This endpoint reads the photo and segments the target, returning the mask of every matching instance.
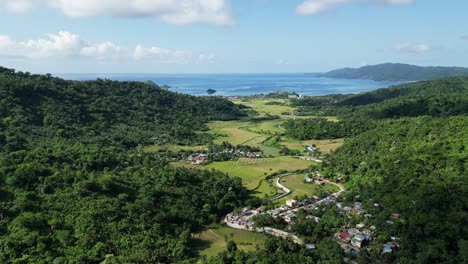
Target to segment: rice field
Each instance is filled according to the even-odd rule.
[[[212,224],[205,230],[199,233],[192,234],[191,249],[194,255],[198,257],[205,256],[209,257],[214,256],[226,249],[226,240],[233,240],[237,245],[238,249],[245,251],[255,251],[257,246],[262,246],[267,237],[265,234],[230,228],[224,224]]]
[[[325,154],[329,154],[330,152],[335,150],[340,147],[344,143],[344,139],[322,140],[314,140],[300,141],[288,139],[282,139],[284,140],[279,143],[289,148],[290,149],[303,151],[305,147],[305,146],[314,144],[319,148],[321,152]]]
[[[228,161],[211,163],[202,168],[211,169],[215,169],[226,173],[232,176],[240,177],[243,181],[243,183],[246,188],[251,190],[257,187],[260,181],[264,179],[267,175],[280,170],[288,170],[307,169],[314,162],[302,160],[289,157],[276,157],[274,158],[267,158],[257,159],[241,158],[236,161]]]

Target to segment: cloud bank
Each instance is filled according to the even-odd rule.
[[[46,7],[53,8],[65,15],[71,17],[100,16],[129,17],[155,17],[172,24],[204,24],[227,25],[234,23],[228,3],[224,0],[0,0],[0,11],[15,12],[26,12],[37,7]]]
[[[138,45],[134,48],[130,48],[122,47],[112,42],[108,41],[101,43],[92,43],[83,39],[78,35],[65,31],[61,31],[56,34],[47,34],[45,38],[33,40],[20,41],[12,39],[8,36],[0,35],[0,57],[8,57],[32,59],[61,58],[82,58],[100,60],[136,60],[134,61],[149,60],[155,62],[175,64],[187,64],[210,63],[214,60],[214,54],[195,53],[191,51],[164,49],[156,46],[146,47],[142,45]]]
[[[401,43],[403,44],[398,44],[394,46],[394,48],[395,50],[400,52],[415,53],[423,53],[428,52],[432,50],[432,48],[430,45],[426,44],[421,44],[405,43]]]
[[[410,4],[414,3],[417,0],[306,0],[300,5],[296,8],[296,13],[304,15],[318,15],[327,13],[343,6],[356,4],[367,5],[379,5],[394,6]]]

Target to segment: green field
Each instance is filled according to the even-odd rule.
[[[280,170],[288,170],[307,169],[314,162],[302,160],[289,157],[276,157],[274,158],[252,159],[242,158],[236,161],[215,162],[202,168],[211,169],[215,169],[226,173],[232,176],[237,176],[242,178],[244,185],[249,189],[253,189],[258,186],[259,182],[267,175]]]
[[[289,148],[290,149],[303,151],[305,147],[306,146],[314,144],[319,148],[321,152],[325,154],[329,154],[330,152],[335,150],[340,147],[344,143],[344,139],[322,140],[311,140],[301,141],[289,139],[281,139],[283,140],[279,143]]]
[[[239,250],[250,251],[256,250],[256,245],[261,246],[266,239],[267,235],[260,233],[251,232],[237,229],[230,228],[224,224],[214,224],[207,227],[207,229],[202,232],[198,233],[192,235],[191,248],[195,256],[214,256],[226,249],[226,239],[235,241]]]
[[[294,108],[288,105],[289,101],[290,100],[282,99],[252,99],[248,100],[234,100],[233,102],[237,104],[242,104],[248,106],[252,108],[256,111],[262,116],[263,116],[267,115],[265,114],[276,115],[287,118],[288,117],[281,114],[284,112],[290,112],[294,111]],[[266,104],[269,102],[278,102],[283,104],[285,105],[272,105]]]
[[[276,186],[274,181],[272,180],[270,180],[264,179],[260,181],[260,183],[257,188],[253,190],[253,195],[254,195],[260,198],[269,197],[273,197],[281,193],[283,193],[282,190],[281,190],[274,186]]]
[[[209,133],[213,134],[218,137],[214,141],[215,144],[220,144],[225,141],[226,141],[233,145],[244,145],[257,146],[263,141],[267,138],[267,136],[253,132],[248,131],[246,128],[249,127],[250,122],[244,121],[215,121],[208,124],[210,131]]]

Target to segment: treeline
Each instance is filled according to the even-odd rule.
[[[227,100],[217,97],[197,97],[169,92],[156,86],[139,82],[117,82],[109,80],[101,80],[80,82],[76,81],[68,81],[50,76],[40,75],[32,75],[25,73],[16,73],[3,67],[0,71],[0,116],[3,121],[1,125],[4,137],[0,136],[0,143],[4,141],[8,150],[14,150],[21,149],[41,137],[51,138],[55,137],[87,141],[116,142],[131,148],[141,143],[151,143],[150,138],[155,137],[182,144],[197,143],[204,143],[208,141],[206,136],[194,132],[207,129],[205,123],[210,120],[227,120],[234,119],[243,114],[238,106]]]
[[[319,118],[290,121],[286,123],[288,128],[286,135],[300,139],[323,139],[357,135],[374,127],[379,120],[391,118],[412,117],[422,116],[445,117],[460,115],[466,115],[468,111],[468,77],[456,77],[437,80],[401,85],[356,95],[335,95],[306,98],[302,100],[292,100],[292,104],[298,107],[297,115],[337,116],[340,121],[335,123],[329,122],[323,118]]]
[[[198,230],[204,225],[218,220],[226,213],[246,203],[247,195],[240,178],[231,178],[219,172],[170,168],[164,161],[142,151],[138,146],[160,140],[167,143],[204,143],[212,140],[196,132],[206,129],[206,121],[234,119],[243,114],[238,107],[224,99],[216,97],[196,97],[168,92],[154,85],[135,82],[118,82],[103,80],[81,82],[67,81],[47,75],[36,75],[0,68],[0,263],[180,263],[192,261],[189,249],[190,234]]]

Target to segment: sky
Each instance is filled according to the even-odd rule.
[[[0,0],[0,66],[36,73],[232,73],[321,72],[344,67],[357,67],[388,62],[408,63],[424,66],[468,66],[468,1],[463,0],[215,0]]]

